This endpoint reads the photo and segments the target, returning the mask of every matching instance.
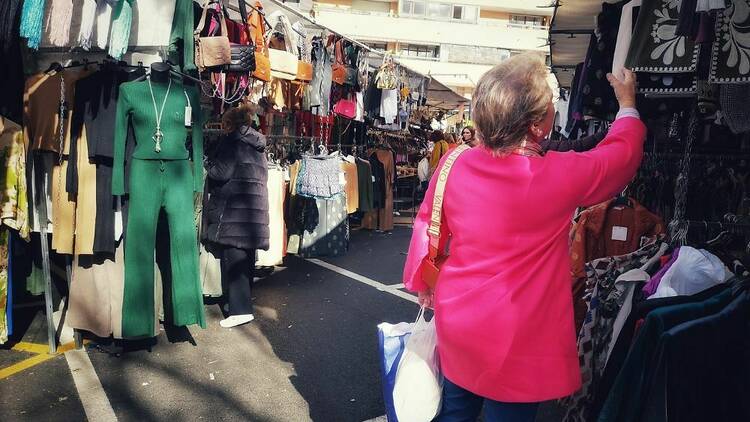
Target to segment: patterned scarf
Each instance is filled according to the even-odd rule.
[[[712,63],[709,81],[716,83],[727,83],[750,82],[750,0],[734,0],[731,6],[717,14],[716,25],[716,40],[713,45]]]
[[[45,7],[45,0],[25,0],[23,5],[20,35],[28,40],[28,47],[34,50],[38,49],[41,41],[43,22]]]

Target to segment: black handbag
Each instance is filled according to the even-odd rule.
[[[231,61],[226,69],[228,72],[248,74],[254,72],[256,68],[255,53],[255,46],[251,45],[231,44]]]

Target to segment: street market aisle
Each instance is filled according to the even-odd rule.
[[[365,421],[384,414],[377,353],[377,324],[384,321],[395,322],[412,320],[418,311],[415,303],[305,260],[289,257],[286,266],[254,285],[255,322],[229,330],[218,327],[222,316],[218,305],[207,305],[208,329],[173,329],[162,333],[149,352],[149,342],[135,343],[124,352],[109,345],[88,344],[87,353],[115,416],[122,421],[164,420]],[[0,380],[0,420],[15,421],[84,420],[86,412],[66,358],[61,355]],[[353,231],[351,252],[345,257],[324,261],[387,285],[398,285],[411,230],[401,228],[390,234]],[[38,313],[24,340],[44,345],[43,315]],[[0,350],[0,367],[4,368],[32,356],[23,352]]]
[[[398,227],[392,234],[363,231],[352,232],[351,249],[345,257],[308,261],[289,256],[286,265],[254,285],[255,322],[228,330],[220,328],[218,323],[222,316],[218,304],[206,305],[209,329],[171,329],[162,332],[157,342],[130,342],[126,350],[89,343],[85,352],[56,356],[7,377],[0,376],[0,421],[81,421],[145,421],[183,420],[360,422],[380,418],[384,414],[377,348],[377,324],[385,321],[393,323],[413,320],[418,310],[415,296],[402,289],[401,274],[411,233],[410,229]],[[38,312],[24,338],[25,342],[43,345],[46,341],[43,313]],[[0,371],[35,355],[31,353],[0,349]],[[560,421],[555,404],[547,404],[540,409],[539,422]],[[70,362],[82,359],[90,358],[94,388],[87,388],[86,368]]]

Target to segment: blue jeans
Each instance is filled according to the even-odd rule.
[[[444,382],[443,391],[442,408],[435,422],[471,422],[476,421],[484,406],[484,414],[483,421],[488,422],[534,422],[538,408],[539,403],[505,403],[483,398],[456,385],[446,378]]]

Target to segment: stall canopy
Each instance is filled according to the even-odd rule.
[[[557,2],[550,30],[550,49],[552,68],[562,88],[569,88],[572,83],[575,66],[584,61],[591,37],[596,26],[596,18],[602,9],[602,0],[566,0]],[[613,3],[617,0],[610,0],[606,3]]]
[[[435,79],[414,70],[403,64],[397,58],[393,61],[406,71],[407,77],[425,79],[428,84],[425,92],[428,107],[436,108],[447,111],[459,109],[461,105],[467,105],[470,101]],[[368,50],[370,66],[374,68],[380,65],[384,53],[372,49],[356,40],[336,32],[325,26],[318,23],[312,18],[284,4],[278,0],[263,0],[265,13],[270,14],[277,10],[283,11],[289,18],[292,23],[302,21],[309,33],[333,33],[349,40]],[[244,0],[230,0],[228,4],[232,10],[238,10],[238,1]]]

